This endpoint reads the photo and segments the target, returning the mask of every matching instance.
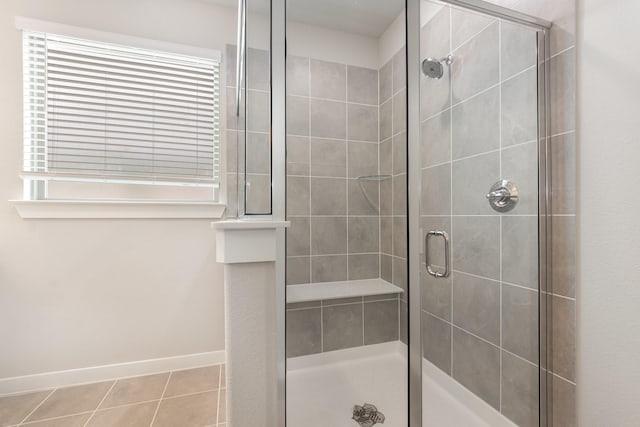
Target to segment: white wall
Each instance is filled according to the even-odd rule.
[[[637,426],[640,419],[640,221],[640,134],[638,125],[640,114],[640,28],[640,3],[636,0],[580,0],[578,4],[578,117],[579,147],[578,151],[579,267],[577,374],[578,392],[578,425],[583,426]]]
[[[236,43],[236,10],[197,0],[7,0],[0,3],[0,47],[3,57],[0,75],[0,266],[0,379],[17,376],[198,353],[224,350],[223,268],[215,263],[215,236],[207,220],[22,220],[7,200],[22,198],[22,182],[19,177],[22,161],[21,36],[14,23],[15,15],[110,32],[224,51],[224,45]],[[378,65],[376,39],[336,31],[289,23],[290,53],[374,68]],[[269,46],[267,17],[251,15],[250,46],[264,49]]]
[[[7,201],[22,197],[22,183],[18,176],[22,162],[21,36],[13,21],[16,15],[142,37],[219,49],[235,39],[235,17],[231,11],[191,0],[55,0],[6,0],[0,4],[0,50],[2,57],[0,78],[0,378],[211,351],[224,350],[223,268],[215,263],[215,237],[208,220],[22,220]]]

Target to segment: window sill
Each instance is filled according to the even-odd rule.
[[[212,202],[175,202],[153,201],[82,201],[60,200],[10,200],[21,217],[25,219],[163,219],[177,219],[181,218],[194,219],[217,219],[222,218],[226,207],[224,204]]]

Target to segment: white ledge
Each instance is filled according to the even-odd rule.
[[[154,219],[164,218],[169,219],[187,218],[194,219],[216,219],[222,217],[226,208],[224,204],[209,202],[177,202],[155,201],[85,201],[63,200],[10,200],[21,217],[27,219]]]
[[[287,303],[293,303],[354,297],[380,295],[385,294],[403,294],[403,289],[380,278],[375,279],[353,280],[346,281],[314,283],[287,286]]]
[[[265,262],[272,262],[276,260],[278,234],[290,225],[290,221],[283,221],[263,219],[238,219],[234,220],[228,220],[212,223],[212,227],[216,230],[216,260],[221,263],[228,264]]]

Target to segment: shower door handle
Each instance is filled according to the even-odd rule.
[[[432,276],[438,278],[448,277],[450,273],[450,261],[449,238],[448,234],[444,231],[428,231],[425,237],[425,264],[427,272]],[[444,242],[445,260],[445,267],[444,271],[438,271],[433,268],[431,264],[429,250],[429,240],[433,237],[442,237]]]

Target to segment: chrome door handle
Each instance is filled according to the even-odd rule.
[[[425,237],[425,264],[427,272],[432,276],[438,278],[448,277],[450,273],[450,261],[449,238],[448,234],[444,231],[428,231]],[[442,237],[444,241],[445,261],[445,268],[443,272],[439,271],[433,269],[430,262],[429,249],[429,241],[431,237]]]

